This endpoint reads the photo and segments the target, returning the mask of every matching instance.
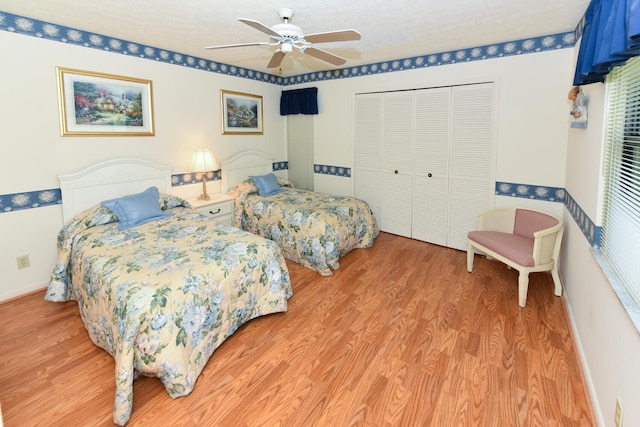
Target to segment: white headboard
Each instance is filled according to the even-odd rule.
[[[157,164],[147,160],[132,158],[119,158],[105,161],[95,164],[77,172],[58,175],[61,188],[63,211],[63,218],[65,223],[79,213],[105,200],[141,192],[152,186],[156,186],[161,193],[171,193],[171,176],[172,166]]]
[[[251,175],[263,175],[273,171],[273,158],[261,152],[255,151],[246,151],[237,154],[231,158],[221,162],[222,184],[222,192],[225,193],[232,189],[236,184],[245,180]]]

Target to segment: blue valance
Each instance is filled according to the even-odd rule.
[[[282,93],[280,103],[280,115],[297,114],[318,114],[317,91],[317,87],[313,87],[309,88],[299,89],[284,91]]]
[[[640,0],[592,0],[585,14],[585,20],[574,80],[574,86],[598,82],[603,82],[606,76],[613,67],[623,64],[630,58],[640,54]]]

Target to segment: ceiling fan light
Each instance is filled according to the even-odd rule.
[[[284,53],[291,53],[293,50],[293,45],[290,43],[283,43],[280,48],[280,50]]]

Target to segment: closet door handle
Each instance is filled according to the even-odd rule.
[[[394,174],[398,174],[399,173],[398,170],[394,170]]]
[[[431,178],[432,177],[432,173],[428,173],[428,177]]]

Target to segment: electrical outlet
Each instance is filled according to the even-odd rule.
[[[620,398],[616,398],[615,417],[615,426],[618,427],[622,427],[623,425],[623,410]]]
[[[24,255],[16,258],[17,264],[18,269],[24,269],[30,267],[30,264],[29,255]]]

